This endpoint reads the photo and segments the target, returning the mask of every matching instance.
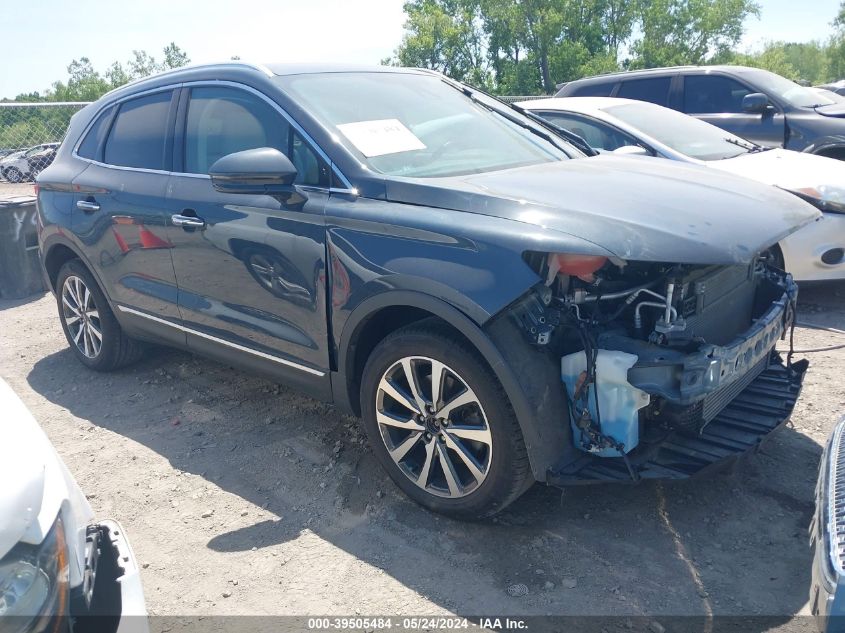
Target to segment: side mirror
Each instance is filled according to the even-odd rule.
[[[743,112],[751,114],[762,114],[769,110],[769,99],[765,94],[759,93],[751,93],[744,96],[741,105]]]
[[[294,192],[293,184],[298,172],[287,156],[276,149],[264,147],[236,152],[222,157],[211,166],[209,173],[214,189],[221,192],[230,193],[261,194],[290,194]]]
[[[618,148],[612,151],[613,154],[621,155],[636,156],[647,156],[651,154],[644,148],[640,146],[632,145],[627,145]]]

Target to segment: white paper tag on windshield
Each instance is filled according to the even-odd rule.
[[[427,148],[403,123],[396,119],[384,119],[341,124],[336,127],[367,157],[372,157]]]

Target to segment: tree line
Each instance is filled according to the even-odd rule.
[[[67,68],[68,77],[65,81],[59,80],[55,81],[50,88],[43,92],[39,91],[19,94],[13,99],[3,99],[1,101],[34,102],[94,101],[107,92],[135,80],[166,70],[183,66],[191,62],[188,56],[176,43],[172,42],[163,48],[161,62],[144,50],[133,50],[131,59],[123,63],[115,61],[102,73],[96,70],[88,57],[75,58]]]
[[[824,39],[808,42],[769,42],[759,51],[747,54],[737,50],[748,18],[760,18],[760,7],[752,0],[409,0],[404,6],[406,17],[404,38],[391,57],[382,61],[386,64],[431,68],[496,94],[528,95],[553,93],[557,84],[605,72],[676,65],[726,63],[766,68],[795,80],[818,83],[845,77],[845,0],[831,24],[831,33]]]

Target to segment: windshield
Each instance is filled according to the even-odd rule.
[[[374,171],[393,176],[424,177],[450,176],[491,171],[566,159],[566,154],[551,143],[482,106],[438,77],[416,74],[368,72],[293,75],[280,78],[281,86],[312,115],[333,132]]]
[[[748,74],[749,80],[753,82],[755,87],[768,95],[778,97],[783,101],[795,107],[813,107],[823,105],[830,105],[836,101],[811,89],[803,87],[794,82],[774,73],[761,70]]]
[[[754,145],[715,126],[695,118],[670,109],[645,103],[628,103],[604,108],[604,111],[672,149],[692,158],[707,161],[731,158],[747,153]]]

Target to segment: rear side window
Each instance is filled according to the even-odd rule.
[[[104,162],[112,165],[159,170],[165,169],[165,151],[166,129],[170,107],[172,92],[167,91],[129,100],[121,104],[105,146]]]
[[[207,174],[211,166],[220,158],[234,152],[265,147],[274,148],[287,155],[297,169],[296,184],[329,186],[329,168],[292,128],[288,121],[266,101],[251,93],[234,88],[224,87],[199,87],[192,89],[187,115],[185,134],[185,169],[186,173]]]
[[[94,123],[89,129],[78,150],[78,155],[84,158],[98,161],[102,159],[101,147],[107,133],[115,106],[110,106],[100,113]]]
[[[742,98],[753,91],[731,78],[715,75],[692,75],[684,77],[684,112],[691,114],[728,113],[742,113]]]
[[[663,106],[667,106],[670,86],[672,78],[671,76],[642,79],[628,80],[623,82],[619,89],[616,96],[620,98],[625,98],[649,102]]]
[[[567,93],[567,96],[574,96],[585,97],[589,96],[604,97],[609,97],[615,85],[615,82],[610,82],[608,83],[591,83],[575,87],[572,91]]]

